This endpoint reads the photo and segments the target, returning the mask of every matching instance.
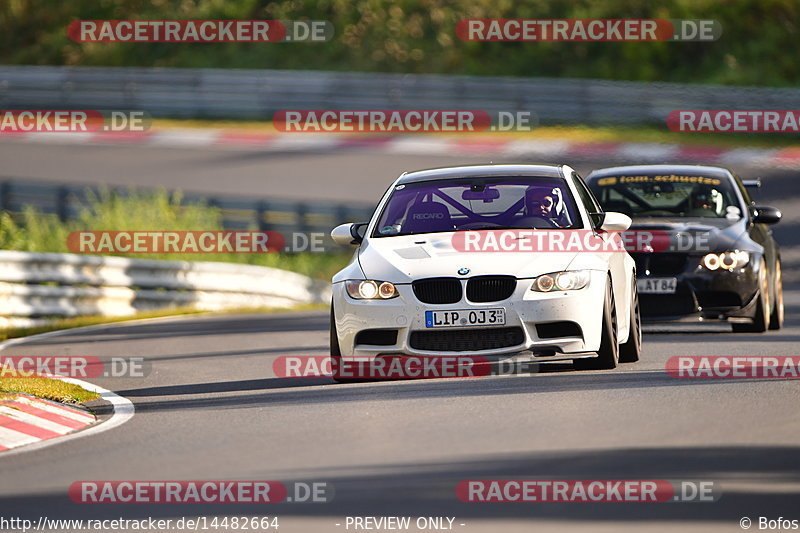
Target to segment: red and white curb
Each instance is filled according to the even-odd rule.
[[[95,416],[83,409],[38,398],[25,394],[15,393],[13,398],[6,400],[0,400],[0,452],[26,445],[63,436],[84,428],[97,422]]]
[[[99,423],[84,424],[83,429],[77,428],[66,433],[42,439],[30,440],[22,445],[10,448],[0,441],[0,445],[7,449],[0,451],[0,460],[15,454],[36,450],[52,445],[75,439],[91,436],[113,429],[132,419],[135,413],[135,408],[132,402],[128,399],[96,385],[79,379],[48,375],[49,377],[79,386],[89,391],[98,393],[101,398],[111,404],[113,411],[111,416]],[[101,324],[65,330],[54,331],[8,340],[0,343],[0,351],[12,346],[23,344],[31,340],[39,340],[79,331],[96,330],[115,326],[111,324]],[[118,326],[127,325],[133,322],[139,322],[163,320],[167,317],[152,319],[143,319],[139,321],[131,321],[119,324]]]
[[[699,162],[729,166],[745,164],[753,166],[794,169],[800,168],[800,146],[774,149],[758,148],[727,148],[712,146],[648,143],[596,142],[580,142],[557,140],[513,139],[472,134],[452,136],[408,134],[404,135],[353,135],[314,133],[269,133],[235,130],[209,129],[166,129],[135,133],[89,132],[83,133],[20,132],[0,134],[0,138],[20,139],[31,142],[81,144],[133,144],[143,146],[176,147],[223,147],[274,152],[313,151],[328,151],[346,149],[370,150],[385,153],[417,155],[480,155],[530,157],[545,159],[561,159],[599,157],[628,162],[654,163]]]

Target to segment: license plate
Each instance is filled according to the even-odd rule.
[[[425,311],[425,322],[427,328],[450,327],[481,326],[493,326],[505,325],[505,310],[502,308],[492,308],[488,309],[478,309],[430,311]]]
[[[652,294],[673,294],[676,292],[677,282],[677,278],[649,278],[636,280],[639,293]]]

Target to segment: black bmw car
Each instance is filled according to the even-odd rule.
[[[642,319],[648,321],[728,321],[735,332],[757,332],[780,329],[784,320],[780,251],[769,227],[780,220],[781,212],[773,207],[755,205],[747,190],[758,182],[744,182],[729,170],[717,167],[688,165],[643,165],[608,168],[593,171],[585,179],[605,210],[625,213],[633,219],[632,234],[626,237],[626,246],[636,262]]]

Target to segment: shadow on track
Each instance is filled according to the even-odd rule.
[[[378,399],[383,402],[397,400],[424,398],[461,398],[539,393],[626,389],[651,389],[655,387],[732,386],[750,380],[688,379],[676,379],[660,371],[602,372],[585,372],[474,378],[459,378],[428,380],[380,381],[352,384],[336,384],[329,378],[272,378],[163,386],[115,391],[121,395],[133,399],[138,413],[191,409],[222,408],[231,409],[355,402]],[[182,395],[204,395],[196,398],[162,398]],[[253,391],[249,394],[224,395],[222,393]]]
[[[737,528],[740,516],[784,516],[794,507],[800,495],[797,486],[800,481],[799,447],[761,446],[718,446],[714,447],[638,448],[607,450],[573,450],[561,452],[505,454],[485,452],[473,461],[414,464],[388,464],[377,469],[366,466],[347,475],[332,473],[326,476],[316,472],[296,481],[325,481],[333,486],[336,495],[331,503],[303,504],[277,503],[265,506],[241,504],[194,505],[190,504],[114,504],[92,505],[72,503],[65,491],[15,495],[0,499],[0,512],[35,520],[46,509],[48,518],[101,519],[122,517],[132,519],[190,516],[261,515],[280,516],[339,517],[355,515],[424,516],[456,516],[457,520],[482,519],[552,520],[564,523],[591,521],[644,521],[663,523],[683,521],[722,522]],[[458,482],[472,479],[648,479],[712,481],[721,485],[722,498],[717,502],[699,503],[471,503],[458,501],[454,491]],[[251,479],[286,481],[254,465]],[[760,484],[767,480],[785,485],[781,487]],[[332,522],[327,530],[336,530]]]
[[[87,331],[77,330],[73,332],[68,330],[55,337],[27,341],[25,346],[57,345],[90,342],[117,342],[121,340],[151,339],[201,336],[208,335],[244,335],[251,334],[314,331],[327,331],[329,327],[329,316],[326,312],[304,313],[288,312],[279,314],[259,314],[215,316],[206,318],[201,315],[192,315],[192,319],[126,325],[109,324],[107,329],[94,329]]]

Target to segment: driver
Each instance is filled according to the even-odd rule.
[[[702,186],[698,186],[691,194],[690,209],[696,211],[713,211],[716,213],[719,211],[721,194],[715,189]]]
[[[544,218],[551,222],[556,227],[565,227],[569,223],[564,218],[562,211],[560,192],[557,188],[531,186],[526,190],[525,199],[525,217],[531,217]]]

